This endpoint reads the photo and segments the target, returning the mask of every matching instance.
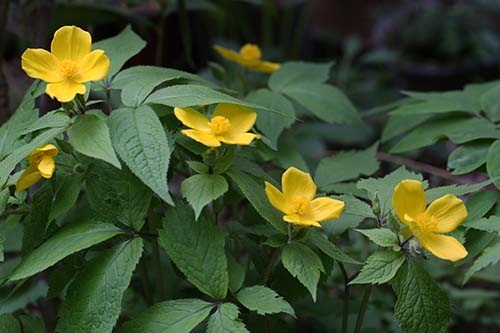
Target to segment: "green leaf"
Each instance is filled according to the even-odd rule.
[[[112,332],[120,313],[123,294],[129,284],[136,266],[142,254],[143,242],[140,237],[117,245],[112,249],[90,261],[77,276],[69,287],[60,311],[56,330],[60,332],[93,332],[97,333]]]
[[[500,261],[500,243],[497,243],[485,249],[481,255],[477,258],[469,269],[466,273],[463,282],[464,285],[471,278],[473,274],[481,270],[490,265],[495,264]]]
[[[12,314],[4,314],[0,315],[0,326],[2,333],[21,333],[21,327],[19,323]]]
[[[72,224],[57,233],[32,252],[23,257],[22,261],[13,271],[9,276],[9,280],[13,281],[25,278],[31,276],[48,268],[67,256],[81,250],[102,242],[122,232],[121,230],[112,225],[105,223],[98,223],[90,221],[84,223]]]
[[[97,217],[105,221],[122,224],[131,227],[137,231],[141,229],[144,224],[144,220],[152,198],[152,192],[136,177],[127,168],[117,169],[108,164],[98,161],[93,162],[87,171],[87,176],[85,181],[87,198],[92,209]]]
[[[94,43],[93,48],[94,50],[99,49],[104,50],[106,55],[111,59],[109,74],[110,77],[114,76],[123,66],[128,60],[137,54],[146,46],[146,42],[143,40],[132,30],[129,24],[125,29],[116,36]]]
[[[40,188],[34,195],[30,213],[28,218],[25,221],[23,236],[22,251],[24,253],[28,253],[44,241],[48,227],[53,195],[52,190],[52,184],[48,183],[43,184]]]
[[[316,231],[309,231],[312,233],[311,238],[311,242],[319,249],[324,253],[333,259],[344,263],[355,264],[362,264],[359,261],[351,257],[339,249],[327,238]]]
[[[359,151],[340,152],[330,157],[322,159],[319,164],[315,174],[315,182],[320,189],[323,189],[335,183],[358,178],[361,176],[369,176],[376,172],[379,168],[380,164],[376,158],[378,143],[365,150]]]
[[[271,314],[283,312],[295,317],[295,313],[291,305],[273,290],[264,286],[256,285],[257,286],[248,287],[240,290],[236,296],[239,302],[248,309],[256,312],[261,315]]]
[[[216,299],[225,299],[228,287],[228,278],[227,261],[224,247],[225,243],[224,234],[213,224],[202,217],[199,221],[195,220],[193,213],[188,207],[178,202],[175,208],[168,209],[163,220],[163,227],[159,232],[159,239],[160,243],[166,250],[169,256],[182,273],[186,275],[187,279],[201,291],[206,294]]]
[[[195,161],[186,161],[186,162],[189,166],[191,169],[200,174],[208,174],[209,172],[209,167],[205,164],[201,162]]]
[[[21,282],[15,287],[13,287],[9,290],[12,292],[8,297],[3,299],[0,305],[0,314],[7,313],[12,313],[27,308],[31,305],[35,306],[40,303],[37,303],[46,297],[48,288],[46,282],[42,280],[32,283],[25,283]],[[8,260],[4,265],[11,265]],[[3,276],[2,277],[2,283],[3,281]]]
[[[284,93],[295,101],[303,106],[319,118],[329,123],[346,124],[361,124],[362,122],[357,110],[348,98],[340,90],[333,86],[321,83],[302,82],[298,82],[293,85],[287,86]]]
[[[427,122],[423,125],[418,127],[396,144],[390,151],[392,153],[401,153],[432,145],[443,139],[447,138],[453,142],[459,144],[479,139],[490,138],[500,138],[500,132],[496,129],[495,125],[482,119],[474,117],[458,116],[443,118]]]
[[[289,271],[291,275],[295,277],[307,288],[311,295],[315,303],[316,300],[317,285],[319,281],[320,272],[324,272],[323,265],[318,255],[308,247],[303,244],[295,242],[283,248],[282,256],[281,260],[284,267]]]
[[[135,175],[157,194],[164,201],[172,205],[173,202],[168,191],[168,186],[166,177],[168,168],[169,161],[172,150],[169,144],[163,127],[158,117],[152,109],[147,106],[143,106],[137,109],[122,109],[113,111],[108,121],[110,128],[112,141],[114,146],[120,157]]]
[[[264,190],[265,186],[263,180],[258,180],[256,178],[233,167],[226,174],[235,182],[243,194],[248,200],[259,214],[275,228],[282,233],[285,234],[287,229],[285,223],[282,219],[282,214],[271,205],[268,200]]]
[[[484,218],[477,220],[471,220],[466,223],[463,224],[464,226],[475,229],[490,232],[495,232],[500,234],[500,216],[489,216],[488,218]]]
[[[359,216],[366,218],[370,218],[375,219],[377,218],[373,211],[372,207],[366,202],[356,198],[352,195],[341,195],[339,196],[331,196],[332,198],[343,201],[345,204],[343,214],[347,214]]]
[[[485,92],[480,96],[480,103],[483,110],[486,115],[491,121],[496,122],[500,121],[500,85],[497,84]]]
[[[373,242],[378,245],[384,247],[399,247],[398,240],[398,236],[394,232],[389,229],[385,228],[376,228],[374,229],[354,229],[367,237]]]
[[[44,333],[46,332],[45,325],[44,321],[40,318],[36,316],[24,315],[22,315],[19,317],[22,324],[23,330],[23,332],[28,333]]]
[[[426,195],[427,203],[429,203],[447,194],[452,194],[458,196],[478,191],[484,187],[490,185],[494,181],[491,179],[478,183],[474,184],[460,185],[454,185],[456,184],[446,186],[438,187],[433,188],[426,191]]]
[[[264,134],[266,138],[264,142],[269,145],[272,149],[277,150],[278,139],[284,129],[288,128],[295,122],[295,112],[292,103],[286,98],[267,89],[260,89],[251,92],[247,95],[246,100],[253,103],[264,106],[270,109],[282,111],[283,115],[274,113],[260,109],[256,109],[257,117],[256,126]]]
[[[58,175],[57,182],[57,186],[54,198],[53,198],[49,217],[49,221],[56,219],[66,214],[76,204],[82,185],[83,175],[77,174],[71,174],[65,176],[59,177]]]
[[[434,282],[430,275],[413,261],[406,261],[392,282],[393,289],[397,296],[397,301],[395,307],[395,316],[402,330],[402,331],[411,333],[434,332],[444,332],[448,325],[450,313],[450,307],[447,294]]]
[[[244,324],[244,323],[239,320],[239,310],[234,304],[230,303],[224,303],[218,307],[217,312],[211,315],[208,321],[208,326],[207,333],[249,333]]]
[[[25,130],[22,131],[18,134],[23,135],[34,132],[39,130],[48,128],[67,127],[71,125],[71,120],[68,115],[64,112],[57,110],[49,112],[37,120],[30,126]]]
[[[481,166],[486,162],[488,150],[490,148],[491,142],[476,141],[464,144],[456,149],[449,155],[447,164],[448,168],[454,169],[452,174],[457,175],[463,174],[471,172],[475,170]]]
[[[279,69],[270,76],[268,84],[271,89],[276,92],[284,91],[289,86],[294,86],[297,82],[318,83],[324,83],[330,78],[330,72],[333,62],[323,63],[311,63],[299,61],[294,61],[292,62],[286,62],[281,65]]]
[[[13,151],[13,152],[0,162],[0,186],[4,185],[8,178],[10,174],[14,169],[18,163],[27,157],[32,151],[41,146],[45,144],[49,141],[63,132],[64,132],[65,128],[53,128],[55,129],[50,129],[40,134],[36,137],[29,143],[22,146]]]
[[[487,214],[496,203],[500,196],[499,192],[492,190],[485,190],[474,194],[469,197],[466,202],[466,206],[468,214],[467,219],[464,223],[465,227],[469,222],[473,222]]]
[[[229,279],[228,283],[228,287],[231,292],[236,293],[242,286],[245,280],[246,273],[245,269],[232,255],[228,255],[228,275]]]
[[[193,208],[195,212],[195,217],[197,220],[203,208],[203,207],[212,201],[218,198],[228,191],[228,184],[225,178],[221,175],[207,174],[196,174],[184,180],[181,185],[181,190],[182,194],[187,200]]]
[[[495,179],[494,183],[497,188],[500,189],[500,140],[496,140],[490,147],[488,151],[486,162],[486,167],[489,178]]]
[[[411,115],[391,115],[385,125],[381,138],[381,142],[385,143],[399,135],[408,133],[412,129],[417,127],[432,117],[432,115],[428,114],[422,114],[424,115],[416,114]]]
[[[138,315],[133,319],[125,323],[118,332],[125,333],[189,333],[204,320],[208,317],[212,308],[213,304],[197,299],[178,299],[157,303]]]
[[[406,259],[402,252],[396,252],[389,250],[379,252],[375,252],[369,256],[366,262],[362,268],[359,275],[353,280],[348,283],[350,284],[382,284],[392,280]]]
[[[446,91],[448,92],[426,93],[404,92],[418,102],[405,104],[397,108],[390,114],[397,115],[428,114],[437,114],[453,112],[466,112],[479,113],[480,109],[478,103],[472,98],[462,91]]]
[[[123,104],[132,107],[137,107],[142,104],[148,95],[152,92],[154,88],[163,83],[169,81],[183,79],[189,82],[195,82],[211,86],[211,83],[194,74],[174,69],[151,66],[135,66],[124,70],[117,74],[113,81],[111,88],[116,89],[122,89],[121,96]]]
[[[10,192],[8,188],[6,188],[1,191],[0,192],[0,216],[3,214],[7,206],[10,195]]]
[[[105,121],[93,115],[78,115],[76,118],[74,123],[68,130],[69,141],[73,146],[75,150],[87,156],[103,160],[120,169],[121,165],[114,151],[111,141],[109,129]]]

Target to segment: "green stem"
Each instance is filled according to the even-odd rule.
[[[279,250],[278,248],[274,248],[272,253],[268,264],[264,273],[263,279],[262,279],[261,283],[264,285],[266,285],[272,272],[272,270],[278,258],[279,254]]]
[[[288,230],[287,228],[288,234],[288,244],[291,244],[292,242],[292,224],[288,223]]]
[[[360,308],[356,322],[354,333],[360,333],[361,331],[365,313],[367,308],[373,287],[372,285],[369,285],[365,290],[363,297],[362,303]]]
[[[342,263],[343,262],[337,261],[341,270],[344,280],[344,293],[343,306],[342,315],[341,332],[343,333],[347,333],[348,326],[349,308],[349,299],[350,291],[349,280],[346,269]]]
[[[144,293],[145,298],[148,304],[151,305],[154,303],[149,283],[149,276],[147,264],[145,258],[141,261],[140,267],[141,266],[142,281],[143,285]]]
[[[156,274],[157,292],[161,301],[165,299],[164,278],[162,269],[161,264],[161,260],[158,242],[157,239],[153,239],[151,243],[152,247],[152,252],[153,256],[154,264],[156,268]],[[154,214],[151,210],[148,215],[148,224],[150,232],[154,234]]]

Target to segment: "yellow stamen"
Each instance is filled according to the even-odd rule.
[[[260,60],[261,58],[261,52],[258,46],[254,44],[245,44],[240,50],[240,55],[244,57],[245,59],[250,60]]]
[[[299,215],[302,215],[311,207],[310,200],[305,197],[299,196],[301,197],[294,197],[291,204],[293,212]]]
[[[59,66],[62,76],[69,80],[76,80],[80,78],[81,76],[78,65],[74,62],[66,59],[61,62]]]
[[[231,125],[229,120],[226,118],[222,116],[216,116],[210,121],[210,126],[212,130],[215,135],[220,135],[226,132],[230,129]]]
[[[436,218],[424,212],[419,214],[416,219],[416,223],[420,229],[424,232],[431,233],[436,231],[437,226],[437,222]]]

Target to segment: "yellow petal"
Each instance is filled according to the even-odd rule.
[[[91,35],[87,32],[76,26],[65,26],[58,29],[55,33],[51,45],[51,52],[61,61],[65,59],[74,61],[75,63],[79,63],[87,54],[91,52]]]
[[[41,176],[36,167],[37,166],[30,166],[24,171],[18,180],[16,184],[16,191],[19,192],[23,191],[35,184],[37,181],[41,179]]]
[[[201,131],[211,131],[209,121],[204,115],[192,108],[179,108],[174,108],[174,113],[177,119],[184,125],[191,128]]]
[[[244,59],[239,53],[221,46],[215,45],[214,48],[222,57],[228,60],[242,64],[243,63],[245,63]]]
[[[466,207],[463,201],[455,196],[450,194],[447,194],[436,200],[427,208],[426,213],[434,217],[437,221],[436,232],[444,233],[453,231],[461,224],[464,222],[468,215]]]
[[[281,65],[279,63],[275,63],[266,61],[261,61],[256,64],[249,67],[249,69],[260,72],[268,73],[272,73],[279,69]]]
[[[265,184],[265,192],[269,201],[273,207],[274,206],[277,209],[286,214],[287,214],[291,213],[291,210],[282,192],[280,191],[274,186],[270,183],[266,181]]]
[[[45,50],[41,49],[27,49],[22,56],[22,68],[26,73],[29,77],[40,79],[46,82],[52,83],[55,82],[60,82],[62,79],[59,72],[59,60],[51,53]]]
[[[220,141],[228,144],[243,145],[248,145],[255,139],[259,139],[261,135],[257,135],[252,133],[244,133],[238,135],[234,137],[229,137],[224,135],[216,137],[220,140]]]
[[[443,235],[432,233],[422,233],[418,238],[423,247],[428,250],[437,257],[446,260],[457,261],[467,256],[468,252],[460,242],[454,238],[450,236]]]
[[[404,216],[406,214],[414,219],[421,213],[425,212],[426,200],[424,189],[422,183],[416,180],[407,179],[402,181],[395,187],[393,195],[393,207],[397,215],[402,223],[406,223]]]
[[[282,187],[283,193],[288,202],[290,202],[296,197],[304,197],[310,200],[313,200],[316,194],[316,186],[311,177],[309,173],[304,172],[293,167],[289,167],[284,173],[282,177]]]
[[[77,82],[84,82],[102,80],[108,75],[110,66],[110,61],[108,57],[104,54],[104,51],[100,50],[96,50],[84,56],[82,60],[78,64],[80,72],[80,76]]]
[[[230,123],[230,128],[226,135],[230,136],[236,136],[240,134],[244,133],[248,131],[252,128],[256,121],[257,116],[256,112],[248,108],[241,106],[233,104],[222,103],[218,104],[213,114],[213,117],[220,116],[224,117],[228,119]]]
[[[188,129],[190,130],[182,130],[181,133],[191,138],[196,141],[201,143],[209,147],[217,147],[221,146],[221,144],[213,134],[193,129]]]
[[[344,208],[345,202],[326,197],[321,198],[317,198],[311,201],[310,216],[315,220],[320,222],[339,218]]]
[[[301,215],[295,214],[292,214],[288,215],[284,215],[283,220],[289,223],[290,223],[303,226],[312,226],[321,227],[321,224],[316,221],[313,220]]]
[[[86,90],[85,84],[75,82],[68,80],[66,80],[59,83],[51,83],[47,85],[46,92],[51,98],[56,99],[60,102],[64,103],[69,102],[75,98],[76,94],[84,94]]]
[[[51,178],[54,172],[55,168],[55,163],[53,158],[49,156],[44,156],[40,161],[37,167],[39,172],[42,177],[49,179]]]
[[[58,148],[54,145],[52,144],[48,144],[36,149],[34,152],[43,152],[45,155],[53,157],[57,156],[59,152]]]

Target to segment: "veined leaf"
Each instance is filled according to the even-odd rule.
[[[269,79],[268,84],[271,89],[276,92],[283,92],[288,86],[292,86],[298,82],[317,83],[324,83],[330,78],[330,72],[333,62],[323,63],[314,63],[298,61],[293,61],[291,62],[286,62],[281,65],[279,69],[272,74]]]
[[[473,264],[466,273],[463,282],[464,285],[471,278],[473,274],[490,265],[495,264],[500,261],[500,243],[496,243],[496,244],[485,249],[481,255],[477,258]]]
[[[486,162],[488,150],[491,146],[491,142],[475,141],[463,145],[454,150],[448,157],[448,168],[454,169],[452,174],[457,175],[463,174],[471,172],[475,170],[481,166]]]
[[[490,232],[495,232],[500,234],[500,216],[489,216],[488,218],[484,218],[477,220],[471,220],[464,223],[464,226],[475,229]]]
[[[476,193],[470,196],[467,200],[465,204],[467,209],[468,215],[466,220],[463,225],[467,226],[468,223],[473,222],[479,219],[488,213],[493,207],[497,201],[500,197],[500,193],[496,191],[492,190],[485,190]]]
[[[491,179],[478,183],[474,184],[460,185],[451,185],[433,188],[426,191],[426,198],[428,203],[433,201],[444,195],[448,194],[452,194],[458,196],[478,191],[484,187],[490,185],[494,181]]]
[[[244,323],[239,320],[239,310],[234,304],[230,303],[224,303],[218,307],[217,312],[211,315],[208,321],[208,326],[207,333],[249,333],[244,324]]]
[[[0,327],[2,328],[2,332],[5,333],[21,333],[21,327],[19,323],[16,319],[12,314],[3,314],[1,315],[0,316]]]
[[[385,228],[377,228],[373,229],[354,229],[367,237],[376,244],[383,247],[395,247],[399,246],[398,241],[398,236],[393,232],[389,229]]]
[[[379,252],[374,252],[367,260],[365,264],[362,268],[359,275],[353,280],[348,283],[350,284],[382,284],[392,280],[405,260],[403,253],[389,250]]]
[[[73,207],[77,201],[82,185],[83,175],[78,174],[72,175],[67,175],[62,177],[58,176],[57,179],[57,186],[55,194],[52,199],[52,203],[49,217],[49,221],[50,221],[64,215],[67,212]]]
[[[319,249],[324,253],[333,259],[344,263],[355,264],[362,264],[359,261],[351,257],[339,249],[330,241],[324,236],[323,236],[316,231],[309,231],[313,234],[311,238],[311,242]]]
[[[26,129],[18,134],[23,135],[34,132],[39,130],[48,128],[67,127],[71,124],[71,120],[66,113],[59,110],[49,112],[37,120]]]
[[[188,201],[195,211],[195,217],[197,220],[204,206],[216,199],[228,191],[228,184],[225,178],[221,175],[207,174],[196,174],[184,180],[181,185],[181,191],[183,195]]]
[[[490,147],[487,154],[486,165],[487,173],[490,178],[495,179],[494,183],[497,188],[500,189],[500,140],[496,140]]]
[[[259,314],[263,315],[283,312],[295,317],[295,313],[291,305],[273,290],[264,286],[256,285],[256,286],[244,288],[239,291],[236,297],[240,303],[250,310],[255,311]]]

